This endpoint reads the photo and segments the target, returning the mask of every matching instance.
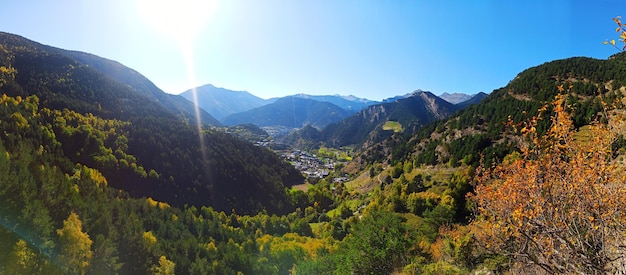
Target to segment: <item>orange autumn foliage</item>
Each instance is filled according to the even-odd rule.
[[[590,126],[592,140],[582,142],[573,138],[575,132],[570,115],[566,110],[565,95],[558,95],[552,104],[551,128],[542,136],[536,133],[537,117],[520,130],[527,141],[520,145],[520,156],[492,168],[480,167],[477,171],[477,183],[473,200],[477,205],[478,217],[472,224],[476,239],[481,246],[492,253],[508,255],[518,264],[538,267],[551,274],[566,273],[596,274],[610,272],[622,267],[626,253],[624,238],[626,222],[626,189],[623,165],[612,158],[611,145],[616,138],[616,134],[610,125],[597,123]],[[547,112],[547,106],[539,111]]]
[[[620,48],[616,46],[616,42],[614,39],[610,41],[605,41],[604,44],[609,44],[614,47],[620,51],[625,51],[626,49],[626,24],[622,23],[621,16],[616,16],[613,20],[617,25],[616,32],[619,33],[619,42],[623,43],[624,45],[620,50]]]

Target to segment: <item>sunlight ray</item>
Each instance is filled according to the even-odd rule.
[[[179,0],[175,1],[169,0],[138,0],[138,6],[143,20],[158,32],[174,40],[181,51],[183,56],[187,74],[188,85],[192,90],[196,123],[198,133],[200,149],[203,157],[203,161],[207,161],[206,151],[202,126],[203,126],[200,113],[200,108],[198,104],[196,87],[198,86],[195,69],[194,54],[194,42],[196,38],[207,24],[216,7],[216,1],[208,0]]]

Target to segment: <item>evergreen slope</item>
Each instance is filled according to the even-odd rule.
[[[623,93],[619,88],[626,85],[626,54],[619,53],[606,60],[578,57],[552,61],[523,71],[505,87],[495,90],[480,102],[461,111],[449,118],[426,126],[407,139],[386,140],[383,147],[393,148],[394,154],[382,156],[373,148],[366,150],[363,156],[370,161],[399,160],[413,160],[417,164],[441,164],[448,163],[454,166],[465,164],[478,165],[481,157],[488,163],[502,158],[513,149],[512,141],[505,138],[510,132],[506,125],[510,118],[513,124],[522,122],[537,114],[537,110],[547,102],[551,101],[558,92],[556,87],[560,84],[572,85],[572,91],[567,97],[573,114],[574,126],[579,127],[588,124],[596,118],[603,109],[603,104],[620,106]],[[540,132],[546,131],[547,119],[539,123]]]
[[[3,45],[22,48],[23,50],[30,49],[33,53],[37,52],[41,53],[45,52],[46,55],[21,56],[20,61],[24,62],[23,66],[29,66],[29,64],[37,66],[47,63],[55,63],[60,66],[64,62],[73,66],[70,71],[67,67],[65,73],[81,73],[86,68],[75,68],[77,64],[84,65],[114,80],[120,84],[125,85],[125,90],[131,90],[135,93],[141,95],[151,102],[158,105],[173,114],[192,121],[196,121],[194,106],[182,97],[165,93],[157,87],[149,80],[137,72],[117,62],[86,53],[74,51],[69,51],[37,43],[15,35],[0,32]],[[201,110],[200,115],[202,123],[212,125],[219,125],[218,121],[207,113]],[[107,98],[109,103],[121,103],[119,102],[113,102],[111,98]],[[116,94],[123,100],[127,96]],[[84,100],[98,100],[93,98],[81,98]],[[64,57],[69,60],[61,61]],[[54,74],[47,77],[56,77]],[[60,81],[65,81],[61,76]],[[64,72],[58,72],[59,76]]]
[[[194,105],[180,95],[167,94],[157,87],[148,79],[136,71],[124,66],[118,62],[102,58],[88,53],[73,51],[67,51],[56,49],[62,53],[72,57],[79,62],[92,67],[106,75],[123,84],[130,86],[138,93],[143,95],[162,106],[170,112],[188,119],[193,122],[197,121]],[[217,126],[221,125],[218,120],[204,110],[199,110],[200,119],[202,124]]]
[[[111,187],[112,181],[96,169],[74,161],[65,156],[64,132],[57,135],[55,129],[66,120],[65,132],[77,131],[70,125],[80,119],[82,128],[93,132],[92,140],[106,134],[92,127],[121,127],[124,122],[81,115],[70,111],[61,112],[40,107],[36,95],[25,98],[4,96],[0,97],[0,127],[3,134],[0,143],[0,220],[0,274],[153,274],[157,269],[171,268],[170,273],[185,274],[234,274],[241,272],[266,275],[279,266],[280,261],[269,254],[252,253],[260,249],[254,234],[260,237],[293,232],[306,235],[306,226],[295,227],[295,218],[280,217],[261,214],[252,217],[218,212],[210,207],[186,207],[184,210],[149,198],[131,198],[126,192]],[[128,176],[141,171],[123,171]],[[126,143],[122,140],[116,140],[121,147]],[[126,155],[124,160],[132,160],[132,156]],[[46,122],[52,117],[54,124]]]

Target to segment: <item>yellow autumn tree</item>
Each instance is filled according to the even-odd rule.
[[[570,115],[566,110],[565,95],[558,95],[552,104],[551,128],[542,136],[536,131],[537,119],[533,119],[520,130],[527,141],[520,146],[521,154],[493,168],[482,167],[478,169],[474,200],[477,204],[479,216],[472,224],[477,241],[485,248],[494,253],[507,255],[520,265],[538,267],[551,274],[565,273],[596,274],[614,271],[623,263],[626,252],[624,237],[626,222],[626,192],[624,166],[613,158],[611,146],[616,137],[615,121],[622,121],[612,115],[609,124],[595,123],[589,127],[588,141],[574,138],[575,132]],[[539,111],[547,112],[548,106]]]
[[[151,274],[158,275],[174,275],[175,273],[175,263],[169,260],[164,256],[160,256],[159,261],[159,263],[152,266],[150,270]]]
[[[77,215],[73,211],[63,223],[63,227],[57,230],[61,252],[59,257],[62,264],[64,265],[66,273],[73,274],[84,274],[90,263],[93,253],[91,250],[92,240],[90,239],[88,234],[82,231],[82,222]]]
[[[40,268],[37,262],[37,257],[32,249],[28,247],[27,242],[22,239],[19,239],[13,248],[13,252],[6,271],[11,274],[31,274],[41,272]]]

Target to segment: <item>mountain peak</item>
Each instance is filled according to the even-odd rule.
[[[211,84],[206,84],[195,88],[197,101],[198,99],[197,105],[219,120],[231,114],[246,111],[267,104],[266,101],[245,91],[235,91],[217,87]],[[194,98],[193,93],[194,89],[190,89],[180,94],[180,95],[188,100],[193,102]]]
[[[461,103],[470,99],[476,95],[471,95],[464,93],[460,93],[458,92],[452,93],[445,92],[438,96],[448,102],[453,104],[457,104]]]
[[[428,93],[432,94],[431,92],[422,90],[421,89],[418,89],[406,94],[393,97],[387,98],[382,101],[384,103],[389,103],[397,101],[401,99],[408,98],[414,96],[419,95],[423,93]]]
[[[292,128],[300,128],[307,124],[316,127],[322,128],[332,122],[339,121],[353,113],[330,102],[316,100],[313,98],[304,98],[296,95],[280,98],[272,103],[243,112],[232,114],[227,116],[222,119],[223,123],[227,125],[234,125],[246,123],[254,124],[260,127],[269,126],[282,126]]]

